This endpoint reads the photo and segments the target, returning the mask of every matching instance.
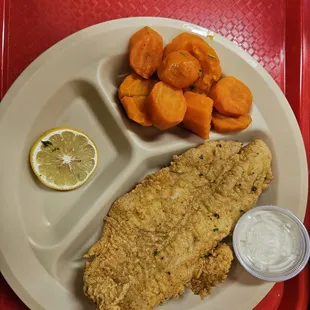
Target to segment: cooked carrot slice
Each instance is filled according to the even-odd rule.
[[[205,95],[194,93],[189,91],[184,93],[185,98],[187,103],[187,110],[183,122],[185,127],[201,137],[205,139],[209,138],[213,105],[213,100]]]
[[[144,126],[150,126],[153,124],[152,123],[148,116],[147,111],[147,96],[136,96],[132,97],[126,96],[121,98],[121,102],[129,118],[134,121]]]
[[[207,93],[214,82],[215,82],[219,79],[221,75],[221,71],[220,62],[218,57],[214,49],[205,41],[200,37],[196,35],[188,33],[182,33],[174,38],[171,43],[166,46],[164,52],[164,57],[175,51],[180,49],[189,51],[200,63],[202,68],[202,73],[199,79],[195,84],[191,85],[190,90],[194,92],[203,93]]]
[[[201,68],[200,64],[197,59],[192,56],[188,51],[182,50],[171,52],[162,62],[159,67],[157,72],[159,78],[163,81],[176,88],[183,88],[188,86],[195,82],[199,78],[201,74]]]
[[[225,77],[216,83],[211,89],[209,95],[214,101],[214,105],[217,111],[224,115],[229,116],[238,116],[243,115],[249,113],[252,103],[252,94],[249,88],[242,82],[235,77],[229,76],[230,77]]]
[[[162,59],[163,53],[163,40],[160,34],[159,34],[150,27],[145,27],[133,34],[130,39],[129,50],[129,55],[130,65],[133,70],[138,74],[144,78],[148,78],[155,73]]]
[[[192,47],[192,55],[197,58],[201,65],[202,69],[202,74],[201,76],[195,85],[194,91],[199,92],[203,92],[208,93],[210,89],[214,82],[218,81],[221,76],[222,72],[221,70],[220,61],[215,51],[208,43],[204,41],[203,43],[199,42],[195,42]]]
[[[147,114],[147,97],[156,83],[157,81],[151,79],[147,80],[134,73],[132,73],[126,77],[120,86],[118,92],[119,97],[124,108],[129,118],[138,123],[144,126],[151,126],[152,124]]]
[[[170,86],[164,82],[160,81],[153,88],[148,98],[148,114],[154,126],[158,127],[159,129],[164,130],[174,126],[178,124],[183,121],[184,117],[187,107],[185,99],[183,95],[183,91]]]
[[[177,36],[168,44],[166,46],[164,50],[164,56],[168,56],[171,52],[179,50],[186,50],[190,52],[191,52],[193,43],[198,42],[205,42],[202,38],[196,35],[191,33],[183,32]]]
[[[157,81],[150,79],[147,80],[134,73],[132,73],[126,77],[120,86],[118,91],[118,95],[120,99],[125,96],[130,96],[128,97],[137,96],[148,96],[153,87]]]
[[[215,131],[222,133],[226,133],[240,131],[245,129],[251,124],[252,120],[250,115],[248,114],[243,115],[235,117],[231,117],[223,115],[215,111],[214,110],[212,117],[212,125]]]

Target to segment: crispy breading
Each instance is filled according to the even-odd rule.
[[[263,189],[267,187],[271,180],[271,152],[262,140],[256,140],[243,148],[241,142],[231,141],[209,141],[199,147],[191,149],[180,156],[174,156],[171,165],[147,177],[130,192],[126,194],[115,202],[105,220],[103,236],[88,252],[85,257],[92,257],[92,262],[86,262],[86,269],[84,275],[84,291],[96,304],[99,310],[149,310],[169,299],[183,294],[185,288],[191,279],[196,276],[197,265],[202,256],[214,249],[222,239],[229,235],[240,216],[254,206]]]
[[[199,295],[202,299],[210,294],[211,290],[217,285],[222,282],[226,279],[233,260],[233,253],[230,247],[225,243],[220,243],[216,248],[209,252],[206,256],[202,257],[202,264],[198,265],[197,272],[197,276],[192,278],[188,286],[192,290],[194,294]]]

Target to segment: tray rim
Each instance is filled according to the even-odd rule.
[[[116,19],[96,24],[83,29],[76,32],[61,40],[49,48],[29,64],[20,75],[14,82],[3,98],[4,103],[0,107],[0,120],[1,118],[1,114],[4,113],[8,105],[7,103],[13,95],[24,83],[28,79],[29,75],[35,74],[35,71],[41,67],[50,56],[54,53],[62,52],[66,48],[65,45],[69,45],[73,43],[77,40],[82,39],[85,35],[87,38],[87,32],[94,28],[95,28],[103,24],[111,24],[119,22],[121,20],[133,20],[142,19],[146,21],[148,20],[150,21],[155,19],[160,20],[166,20],[175,22],[179,24],[185,24],[191,25],[196,28],[200,28],[205,30],[209,30],[208,29],[197,25],[179,20],[172,19],[168,18],[157,17],[153,17],[132,17]],[[250,60],[250,61],[254,62],[258,69],[262,70],[264,73],[266,78],[270,79],[270,82],[274,84],[278,89],[282,95],[285,100],[286,100],[280,88],[265,69],[259,64],[245,51],[241,48],[232,42],[231,42],[222,36],[218,34],[216,35],[222,38],[226,43],[234,48],[238,48],[240,52],[245,56],[245,53]],[[6,280],[8,280],[13,273],[11,275],[1,270]],[[297,124],[297,128],[299,128],[298,124],[290,105],[288,104],[289,108]],[[24,301],[23,295],[18,292],[18,296]],[[305,156],[306,152],[304,147],[303,153]],[[11,285],[12,280],[8,281]],[[300,138],[301,137],[301,133],[299,129]],[[31,71],[31,74],[26,74]],[[306,166],[308,161],[305,161]],[[18,291],[14,289],[15,293]],[[151,25],[151,22],[148,23]]]

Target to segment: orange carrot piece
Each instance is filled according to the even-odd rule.
[[[213,100],[205,95],[188,91],[184,93],[187,104],[187,110],[184,118],[183,123],[186,128],[190,130],[204,139],[208,139],[210,131],[212,114],[213,106]]]
[[[157,81],[150,79],[147,80],[134,73],[132,73],[126,77],[120,86],[118,91],[118,95],[120,99],[125,96],[130,96],[128,97],[137,96],[148,96],[153,87]]]
[[[148,98],[148,114],[154,126],[162,130],[164,130],[174,126],[182,122],[187,108],[186,102],[183,94],[182,90],[176,89],[161,81],[156,84],[153,88]]]
[[[152,123],[148,116],[147,111],[147,96],[136,96],[132,97],[126,96],[121,98],[121,102],[126,112],[128,117],[132,120],[144,126],[152,126]]]
[[[129,48],[129,59],[131,68],[138,74],[146,79],[155,73],[162,59],[163,53],[163,40],[160,34],[159,34],[150,27],[145,27],[133,34],[130,39]]]
[[[199,78],[202,73],[200,64],[197,59],[192,56],[188,51],[182,50],[171,52],[163,61],[162,61],[158,69],[157,73],[159,78],[163,81],[176,88],[185,88],[193,83]]]
[[[201,63],[202,73],[198,81],[193,85],[190,88],[191,91],[199,93],[208,93],[209,90],[213,83],[219,79],[221,75],[221,68],[219,59],[214,49],[205,41],[200,37],[194,34],[188,33],[182,33],[174,38],[171,43],[166,46],[164,50],[164,56],[167,56],[174,51],[181,50],[187,50]]]
[[[183,32],[177,36],[168,44],[166,46],[164,50],[164,57],[168,56],[171,52],[179,50],[186,50],[190,52],[191,52],[193,43],[196,42],[205,42],[202,38],[196,35],[191,33]]]
[[[138,123],[144,126],[151,126],[152,124],[147,114],[147,97],[156,83],[157,81],[149,79],[150,80],[146,80],[134,73],[132,73],[126,77],[120,86],[118,91],[118,95],[125,110],[129,118]]]
[[[245,129],[251,124],[252,120],[250,115],[248,114],[243,115],[235,117],[231,117],[223,115],[215,111],[214,110],[212,117],[212,126],[214,130],[220,133],[226,133],[240,131]]]
[[[240,116],[249,113],[252,103],[252,94],[249,88],[242,82],[234,77],[231,76],[223,78],[214,85],[211,89],[209,95],[214,101],[214,106],[218,112],[224,115],[229,116]]]
[[[220,61],[214,49],[206,42],[200,43],[202,42],[195,42],[192,47],[192,55],[200,62],[202,69],[202,74],[200,78],[195,85],[196,86],[194,90],[196,92],[203,92],[208,93],[213,83],[219,80],[221,76],[222,72],[221,70]]]

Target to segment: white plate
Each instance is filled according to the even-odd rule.
[[[0,179],[0,245],[1,249],[0,262],[1,270],[8,282],[23,301],[32,309],[61,309],[72,310],[94,308],[82,293],[83,262],[81,257],[91,244],[96,241],[102,230],[102,220],[114,200],[132,188],[142,177],[168,163],[173,155],[181,152],[204,141],[179,127],[163,133],[154,128],[143,128],[131,122],[123,115],[116,96],[117,86],[128,71],[126,52],[129,38],[134,32],[148,24],[162,35],[166,43],[183,30],[205,36],[213,32],[184,22],[159,18],[129,18],[100,24],[81,31],[62,41],[47,51],[29,66],[16,81],[3,100],[0,109],[1,174]],[[253,123],[250,128],[241,133],[225,137],[247,142],[255,138],[262,138],[269,146],[273,154],[273,170],[275,178],[269,190],[261,196],[260,203],[278,205],[292,210],[300,219],[304,218],[307,196],[307,167],[304,146],[298,125],[287,101],[277,85],[261,66],[246,53],[219,35],[215,35],[214,40],[209,42],[216,50],[221,61],[224,74],[234,75],[245,82],[253,92],[255,105],[252,110]],[[28,159],[29,148],[36,138],[47,129],[64,125],[79,128],[91,136],[99,148],[99,164],[96,174],[86,186],[71,192],[57,192],[40,185],[29,168]],[[214,290],[211,296],[203,301],[188,292],[180,299],[167,302],[161,309],[251,309],[264,297],[273,284],[261,282],[248,274],[235,262],[227,281]],[[223,137],[213,133],[211,139]]]

